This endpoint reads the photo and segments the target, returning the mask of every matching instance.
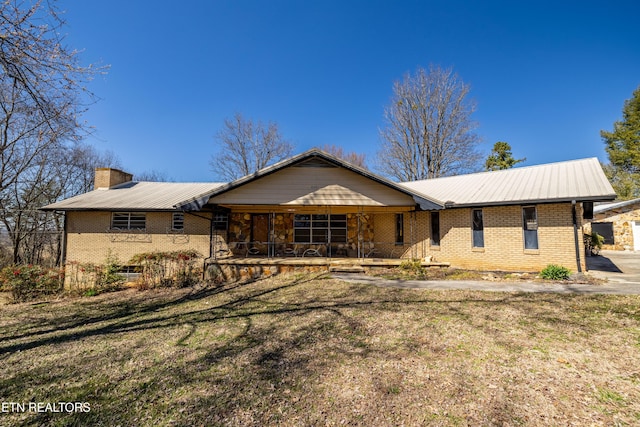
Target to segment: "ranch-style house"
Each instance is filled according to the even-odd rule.
[[[102,167],[96,170],[94,190],[44,207],[44,209],[65,212],[64,257],[66,262],[103,262],[109,253],[124,264],[136,254],[157,251],[196,250],[204,256],[203,266],[220,265],[320,265],[328,269],[341,262],[351,265],[380,265],[402,259],[419,259],[426,263],[440,263],[463,268],[512,271],[538,271],[549,264],[563,265],[573,271],[586,270],[582,227],[592,216],[594,202],[613,201],[616,196],[597,159],[592,158],[402,183],[392,181],[319,150],[313,149],[231,182],[210,183],[136,182],[129,173]]]

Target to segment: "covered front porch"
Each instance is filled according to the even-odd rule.
[[[315,206],[291,208],[273,207],[269,209],[260,209],[256,207],[248,211],[246,206],[241,209],[231,209],[215,212],[213,216],[211,245],[211,260],[221,260],[231,258],[302,259],[316,258],[358,260],[416,258],[414,243],[414,236],[417,226],[414,212],[411,207],[403,207],[368,209],[359,209]]]
[[[416,212],[443,209],[443,204],[319,150],[311,150],[214,189],[177,205],[177,209],[193,213],[212,212],[212,225],[210,259],[214,261],[230,258],[303,259],[311,258],[375,259],[418,258],[418,251],[416,245],[418,235],[416,219]]]

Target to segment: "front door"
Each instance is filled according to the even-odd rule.
[[[252,223],[251,228],[251,234],[250,239],[254,248],[258,249],[259,253],[263,254],[267,254],[269,230],[269,214],[252,214],[251,219]]]

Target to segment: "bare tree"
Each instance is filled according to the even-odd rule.
[[[149,170],[143,172],[139,174],[134,174],[134,179],[137,181],[160,182],[171,182],[175,180],[167,176],[168,175],[164,172],[153,169]]]
[[[344,160],[354,165],[358,166],[362,168],[367,169],[365,159],[365,155],[354,152],[345,152],[343,148],[333,145],[323,145],[322,150],[334,156]]]
[[[473,132],[477,125],[471,118],[476,106],[468,97],[470,87],[461,81],[452,70],[431,66],[428,71],[419,67],[414,75],[407,74],[403,80],[394,83],[392,101],[386,109],[384,115],[387,125],[380,132],[382,144],[378,159],[378,167],[385,174],[401,181],[410,181],[457,174],[478,169],[481,155],[475,150],[481,139]]]
[[[276,123],[270,122],[265,125],[261,122],[254,123],[251,119],[245,119],[240,113],[236,113],[232,119],[225,119],[222,129],[216,135],[216,139],[220,144],[219,152],[213,156],[210,162],[212,169],[216,175],[228,180],[233,180],[253,173],[271,164],[281,160],[291,155],[293,146],[282,137]]]
[[[79,166],[74,164],[75,160],[87,158],[88,150],[78,143],[90,130],[78,120],[89,104],[95,101],[94,95],[86,90],[86,84],[98,73],[104,72],[104,68],[84,67],[79,64],[78,52],[66,47],[61,32],[64,23],[55,5],[55,0],[30,1],[8,0],[0,2],[0,212],[2,223],[10,238],[13,249],[13,262],[36,262],[44,252],[42,236],[54,228],[60,230],[62,223],[54,214],[39,212],[37,208],[58,198],[75,194],[86,188],[86,180],[78,181]],[[84,154],[79,154],[79,148],[86,150]]]
[[[119,163],[111,153],[99,153],[93,147],[77,143],[67,147],[51,148],[38,155],[29,168],[21,173],[20,178],[4,189],[0,208],[0,218],[2,227],[6,232],[11,248],[11,262],[15,264],[25,263],[57,265],[60,260],[64,216],[56,212],[46,212],[38,209],[44,205],[91,190],[93,186],[94,169],[99,166],[118,167]]]
[[[15,182],[18,178],[44,150],[51,146],[71,140],[79,140],[82,130],[87,130],[76,120],[86,109],[86,103],[94,101],[93,95],[85,89],[85,85],[100,69],[79,66],[78,52],[65,47],[60,31],[64,23],[52,1],[24,1],[16,0],[0,2],[0,102],[0,191]]]

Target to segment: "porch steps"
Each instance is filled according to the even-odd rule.
[[[363,273],[366,271],[361,266],[355,265],[348,265],[334,264],[329,266],[329,272],[334,273]]]

